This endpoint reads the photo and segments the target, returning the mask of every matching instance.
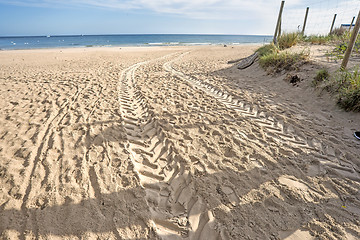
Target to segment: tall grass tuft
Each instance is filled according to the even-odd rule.
[[[281,34],[277,40],[279,49],[282,50],[289,48],[295,45],[299,42],[299,35],[297,32],[293,32],[291,33],[285,33]]]
[[[352,71],[347,70],[343,71],[338,71],[334,76],[330,78],[325,85],[325,89],[332,93],[336,95],[338,105],[347,111],[360,111],[360,73],[359,69],[356,69]]]
[[[321,83],[329,80],[330,75],[328,71],[329,70],[324,69],[320,69],[322,70],[319,70],[314,78],[313,82],[312,80],[312,85],[315,86],[319,85]]]
[[[274,52],[260,57],[259,62],[260,66],[261,66],[266,69],[273,69],[275,73],[276,72],[279,72],[283,70],[287,70],[289,71],[293,70],[297,70],[298,68],[309,60],[309,53],[305,53],[304,51],[299,53],[281,52]]]
[[[352,72],[346,71],[340,72],[337,76],[337,81],[339,85],[338,104],[343,108],[348,111],[360,111],[360,73],[358,69]]]
[[[260,57],[276,52],[278,52],[279,51],[277,47],[272,43],[271,44],[267,44],[263,46],[256,50],[257,53],[258,51],[259,57]]]

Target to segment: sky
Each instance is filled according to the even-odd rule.
[[[0,36],[68,35],[77,34],[198,34],[234,34],[257,35],[272,35],[274,31],[280,6],[281,0],[0,0]],[[310,16],[312,20],[311,27],[320,32],[320,25],[316,21],[322,22],[325,31],[331,23],[333,12],[339,12],[339,21],[347,21],[358,13],[360,5],[360,0],[286,0],[283,19],[283,27],[295,29],[302,24],[306,7],[310,6]]]

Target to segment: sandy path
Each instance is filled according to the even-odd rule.
[[[338,134],[335,127],[328,128],[327,119],[321,115],[309,113],[307,106],[276,98],[276,89],[266,90],[266,82],[270,82],[256,66],[244,73],[226,65],[226,61],[248,55],[255,47],[201,47],[189,48],[116,49],[23,51],[0,53],[0,60],[3,64],[0,74],[0,125],[0,237],[7,239],[192,239],[360,239],[359,150],[357,142]],[[341,119],[334,115],[334,121],[341,123]],[[265,81],[263,85],[255,81]]]

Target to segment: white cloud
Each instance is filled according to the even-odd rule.
[[[113,9],[131,10],[142,9],[149,10],[156,13],[170,14],[174,14],[190,18],[209,19],[242,19],[245,17],[259,15],[272,15],[277,12],[280,5],[280,0],[259,0],[251,1],[229,0],[157,0],[70,0],[66,1],[56,0],[0,0],[0,3],[4,3],[25,6],[50,7],[80,6],[93,7],[97,7]],[[289,5],[298,3],[301,0],[289,0]]]
[[[66,0],[0,0],[0,3],[3,3],[26,6],[51,7],[88,7],[127,11],[145,10],[157,14],[178,16],[190,19],[225,20],[233,20],[235,27],[237,21],[240,28],[246,25],[252,26],[261,30],[274,28],[281,0]],[[310,6],[310,11],[307,29],[313,33],[320,32],[327,32],[331,23],[331,19],[334,13],[338,13],[338,21],[346,21],[344,19],[356,15],[360,5],[360,0],[344,0],[340,1],[336,0],[315,1],[311,0],[286,0],[283,18],[283,29],[293,31],[297,29],[299,25],[301,29],[306,6]]]

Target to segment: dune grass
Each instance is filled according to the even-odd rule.
[[[309,60],[309,54],[304,52],[305,51],[298,53],[293,53],[284,51],[280,52],[275,51],[275,52],[270,53],[260,57],[259,62],[260,66],[261,66],[265,69],[269,70],[273,70],[275,72],[280,72],[283,70],[291,71],[292,70],[297,70],[298,68]]]
[[[358,67],[357,69],[347,70],[339,70],[331,76],[328,71],[324,69],[318,71],[312,83],[314,87],[319,86],[326,90],[336,97],[337,103],[340,107],[347,111],[355,111],[360,112],[360,71]]]
[[[272,42],[271,44],[267,44],[263,46],[256,50],[257,53],[258,51],[259,57],[262,57],[271,53],[278,52],[279,50]]]
[[[328,80],[330,77],[330,75],[327,69],[322,69],[318,71],[312,82],[312,85],[315,86],[319,85],[319,84],[324,82]]]
[[[308,60],[308,56],[304,53],[292,53],[280,51],[289,48],[297,44],[299,37],[299,33],[284,33],[277,39],[277,43],[276,45],[272,43],[261,47],[257,51],[259,54],[260,60],[259,58],[259,63],[264,69],[271,70],[275,72],[279,72],[284,69],[285,70],[294,70],[303,63]]]
[[[335,94],[337,98],[338,105],[347,111],[360,111],[360,72],[358,68],[354,70],[350,70],[342,71],[337,72],[333,78],[330,78],[325,88],[334,94]]]
[[[285,33],[281,34],[277,40],[277,43],[280,50],[283,50],[291,47],[295,45],[299,42],[299,33],[295,32],[291,32],[289,33]]]
[[[306,36],[302,37],[301,41],[313,44],[317,44],[322,45],[330,42],[332,38],[331,36],[315,35],[309,35],[311,36]]]
[[[336,47],[332,54],[333,55],[341,58],[345,51],[351,35],[351,33],[342,29],[335,29],[332,34],[324,36],[318,35],[302,36],[297,33],[286,33],[281,35],[278,39],[277,45],[271,44],[265,45],[256,50],[259,54],[259,64],[266,70],[276,72],[297,70],[302,65],[309,61],[309,57],[310,53],[303,52],[297,53],[293,53],[281,50],[292,47],[299,42],[307,42],[313,44],[332,44]],[[318,71],[312,83],[315,87],[319,85],[323,86],[327,90],[336,96],[338,105],[347,111],[360,111],[360,69],[339,71],[332,76],[329,73],[326,69],[323,69]],[[358,37],[354,48],[354,52],[360,53],[360,37]]]
[[[321,45],[328,44],[334,44],[341,43],[350,39],[350,32],[347,30],[343,28],[335,28],[332,32],[331,34],[325,35],[315,35],[303,36],[299,37],[299,41],[301,42],[305,42],[313,44],[317,44]]]

